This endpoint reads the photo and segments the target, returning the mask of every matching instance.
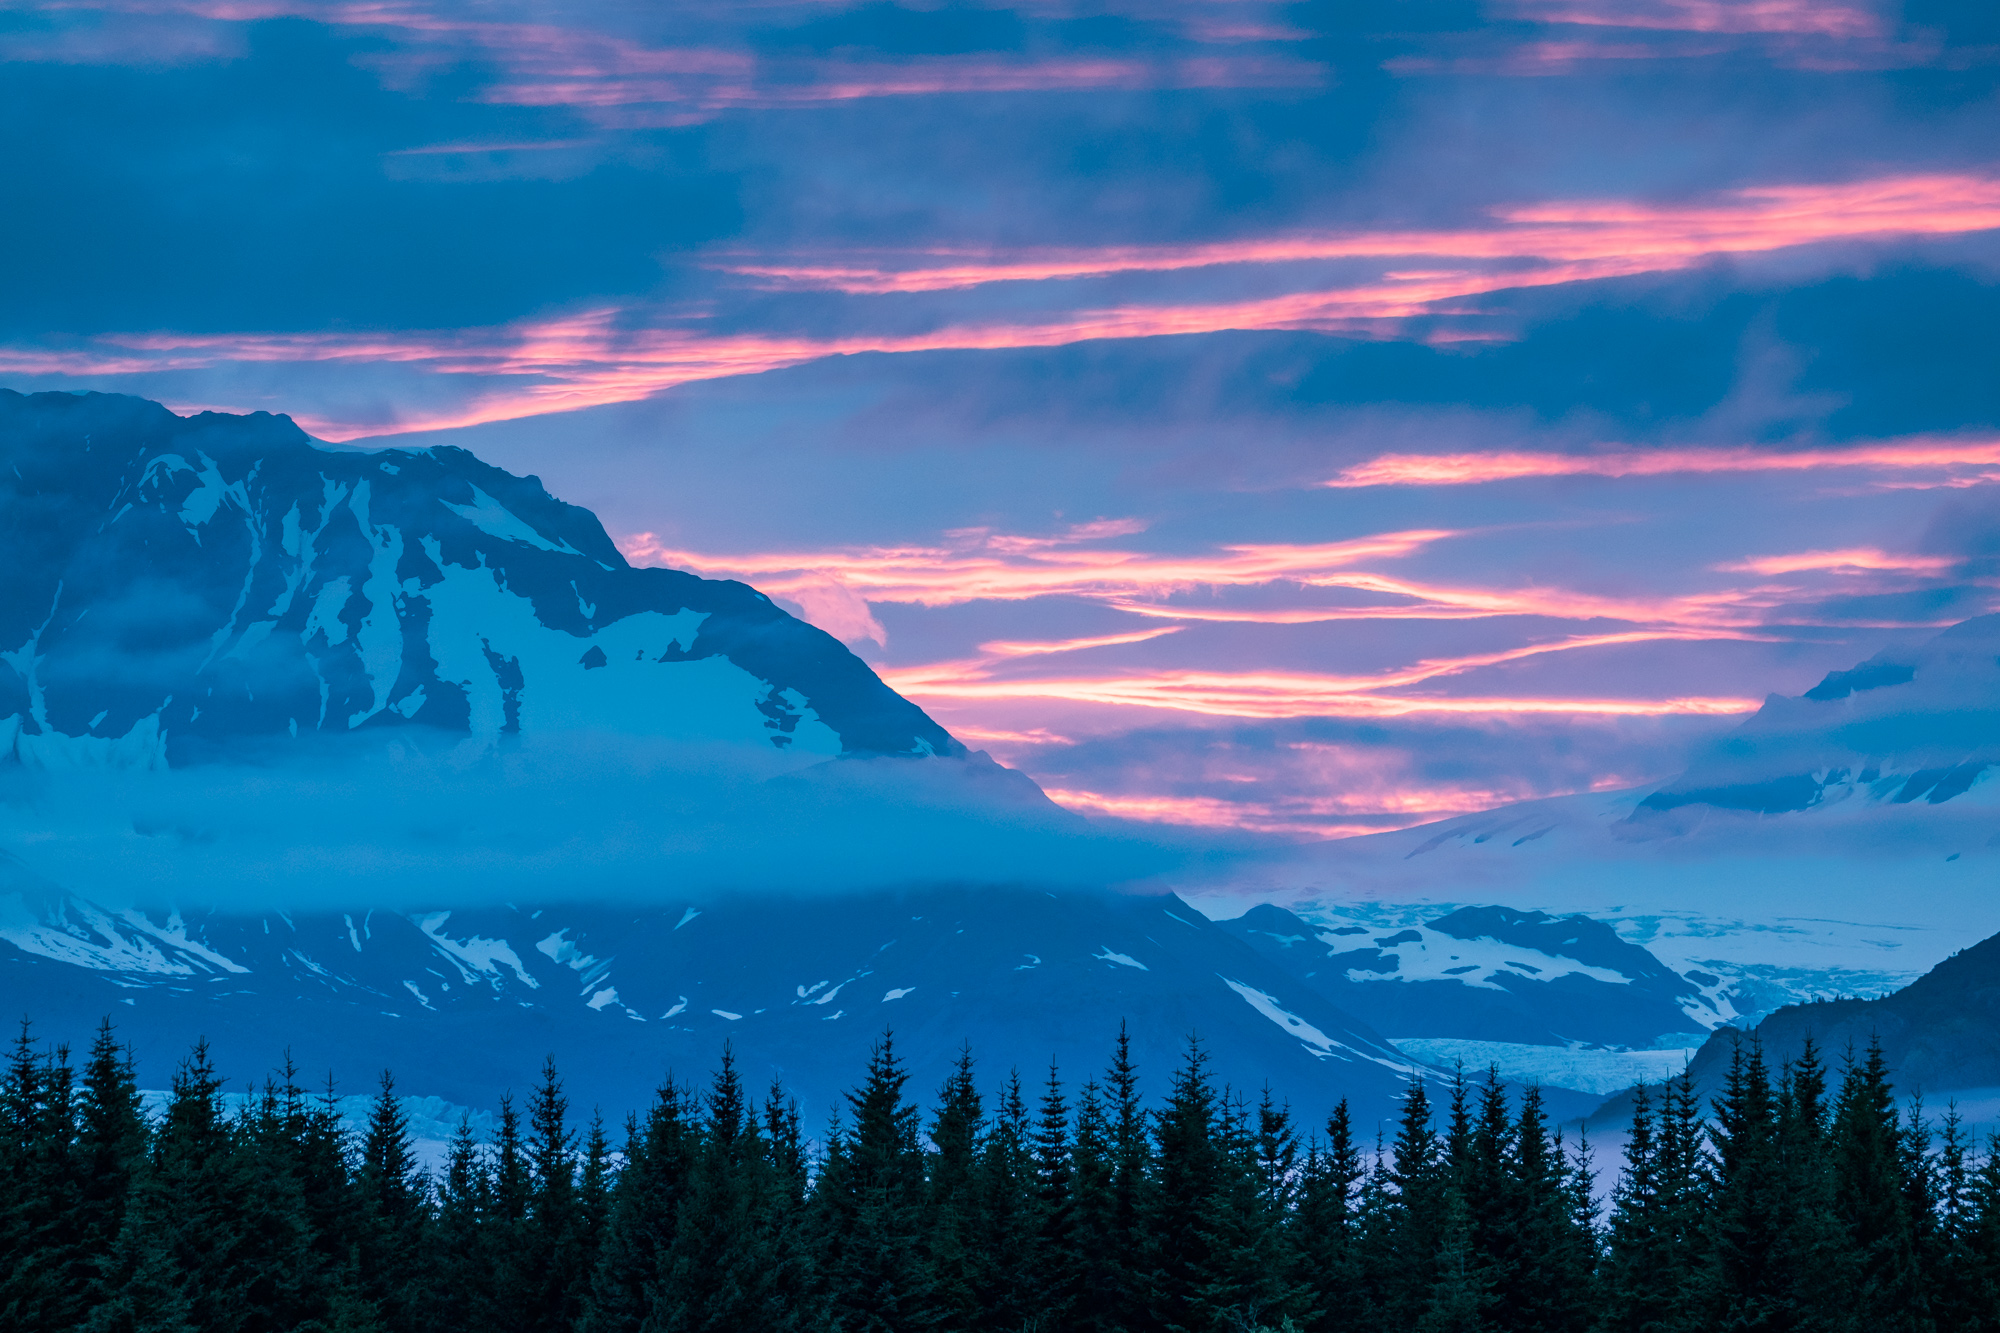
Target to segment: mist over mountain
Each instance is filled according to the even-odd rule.
[[[0,555],[14,574],[0,591],[0,749],[0,840],[26,847],[38,872],[128,905],[488,903],[512,897],[647,897],[661,885],[808,892],[939,882],[1110,884],[1143,877],[1172,861],[1161,848],[1096,830],[1049,802],[1032,782],[966,749],[838,642],[743,584],[627,565],[594,517],[458,449],[360,451],[319,446],[283,417],[175,414],[119,395],[0,394]]]

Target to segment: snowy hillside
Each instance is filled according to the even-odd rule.
[[[531,1083],[545,1053],[559,1054],[577,1102],[622,1112],[641,1105],[662,1077],[699,1078],[729,1042],[745,1075],[760,1083],[780,1076],[821,1124],[881,1033],[892,1027],[922,1089],[937,1082],[964,1041],[992,1080],[1014,1067],[1030,1085],[1045,1078],[1052,1059],[1073,1086],[1101,1073],[1121,1023],[1128,1024],[1148,1088],[1162,1092],[1190,1034],[1202,1036],[1219,1077],[1250,1093],[1268,1083],[1317,1118],[1345,1095],[1369,1123],[1388,1113],[1413,1060],[1173,896],[948,890],[810,900],[728,897],[640,909],[571,905],[438,911],[222,914],[113,910],[61,895],[40,900],[15,866],[13,909],[0,928],[0,1003],[40,1019],[44,1035],[78,1041],[105,1012],[140,1049],[151,1085],[159,1087],[195,1033],[209,1037],[219,1064],[239,1083],[260,1078],[288,1049],[307,1071],[337,1070],[349,1092],[365,1091],[385,1061],[407,1091],[476,1106]]]

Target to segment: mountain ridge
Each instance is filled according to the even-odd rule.
[[[20,572],[0,598],[0,718],[16,718],[5,747],[33,763],[125,754],[130,762],[182,762],[311,733],[420,724],[489,744],[526,730],[597,726],[702,739],[757,740],[818,755],[966,755],[966,749],[832,637],[792,617],[746,584],[628,565],[594,516],[458,449],[325,450],[283,416],[175,415],[153,403],[114,395],[0,393],[0,557]],[[677,677],[668,690],[638,676]]]

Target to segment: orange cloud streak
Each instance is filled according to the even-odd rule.
[[[1287,833],[1329,838],[1356,836],[1414,826],[1456,813],[1468,813],[1491,806],[1473,805],[1414,811],[1366,823],[1354,822],[1352,812],[1329,810],[1322,816],[1310,806],[1296,810],[1290,803],[1236,802],[1217,798],[1156,795],[1113,795],[1072,788],[1044,787],[1045,793],[1056,802],[1079,813],[1197,827],[1268,833]]]
[[[1908,555],[1885,552],[1876,548],[1851,548],[1831,551],[1817,551],[1760,557],[1712,566],[1724,572],[1746,572],[1767,575],[1812,571],[1827,571],[1847,573],[1886,571],[1933,573],[1945,571],[1961,563],[1957,557]]]
[[[628,328],[625,311],[603,309],[500,329],[408,334],[145,334],[101,338],[94,347],[55,353],[42,349],[0,350],[0,372],[90,375],[201,368],[233,362],[389,362],[424,365],[439,375],[520,381],[519,387],[481,386],[463,407],[383,425],[300,416],[301,424],[329,439],[451,428],[640,399],[686,383],[780,369],[831,356],[1052,347],[1087,341],[1203,334],[1231,330],[1308,329],[1370,333],[1418,316],[1447,313],[1451,301],[1493,292],[1683,268],[1714,254],[1776,248],[1815,240],[1961,232],[2000,226],[2000,183],[1983,176],[1903,176],[1832,187],[1787,187],[1740,191],[1729,202],[1704,208],[1665,209],[1618,203],[1558,204],[1502,211],[1499,229],[1437,233],[1385,233],[1341,243],[1353,254],[1410,250],[1452,254],[1469,262],[1506,259],[1499,267],[1436,270],[1251,300],[1132,305],[1065,312],[1036,319],[962,324],[918,334],[857,334],[833,339],[769,333],[711,334],[691,328]],[[1175,252],[1146,262],[1164,268],[1245,255],[1262,262],[1306,254],[1296,243],[1256,243]],[[1029,265],[1020,276],[1064,276],[1046,265]],[[1559,456],[1500,455],[1518,461]],[[1120,263],[1145,267],[1128,251]],[[1336,484],[1380,484],[1362,477]]]
[[[1630,632],[1645,638],[1743,638],[1767,623],[1770,612],[1797,602],[1809,590],[1791,583],[1777,582],[1673,596],[1610,596],[1551,586],[1491,588],[1432,583],[1350,568],[1359,561],[1407,556],[1437,541],[1467,534],[1450,530],[1417,530],[1316,545],[1241,545],[1206,554],[1163,556],[1074,544],[1071,539],[1017,538],[975,530],[956,547],[876,548],[715,556],[667,548],[645,532],[619,541],[628,560],[750,580],[773,595],[788,596],[834,583],[864,600],[940,607],[980,600],[1023,600],[1046,596],[1082,596],[1146,618],[1194,622],[1293,624],[1353,620],[1453,620],[1516,616],[1573,620],[1614,620],[1645,628]],[[1194,588],[1260,586],[1275,583],[1343,590],[1385,599],[1379,604],[1293,609],[1179,608],[1153,599]],[[1625,641],[1616,636],[1591,636],[1589,643]]]
[[[980,533],[961,547],[862,548],[844,551],[713,556],[665,548],[648,532],[621,540],[621,549],[633,562],[752,577],[767,591],[783,592],[794,578],[834,578],[872,600],[939,606],[981,599],[1016,600],[1041,596],[1152,593],[1203,586],[1249,586],[1281,580],[1318,584],[1334,578],[1333,571],[1362,560],[1400,557],[1461,533],[1450,530],[1412,530],[1323,544],[1230,546],[1210,555],[1168,556],[1050,543],[1046,547]]]
[[[1272,720],[1305,717],[1389,718],[1433,714],[1473,715],[1722,716],[1756,711],[1762,700],[1724,697],[1686,697],[1655,699],[1463,697],[1415,697],[1373,694],[1357,688],[1354,679],[1289,672],[1224,672],[1174,671],[1104,676],[994,680],[936,667],[886,668],[877,672],[894,690],[911,697],[990,701],[1031,699],[1164,709],[1211,715]]]
[[[1537,22],[1647,30],[1731,34],[1805,34],[1839,38],[1877,38],[1885,35],[1881,19],[1868,11],[1824,0],[1613,0],[1591,4],[1590,0],[1518,0],[1507,7],[1513,16]]]
[[[1243,264],[1265,264],[1364,258],[1433,256],[1482,261],[1531,260],[1606,266],[1601,276],[1682,267],[1712,255],[1766,251],[1808,243],[1902,235],[1952,234],[2000,227],[2000,179],[1978,174],[1935,173],[1886,177],[1848,183],[1744,188],[1707,204],[1653,206],[1605,201],[1560,202],[1495,209],[1496,226],[1481,229],[1397,230],[1249,239],[1185,246],[1053,250],[1011,259],[968,257],[963,262],[896,267],[720,262],[719,269],[773,283],[863,293],[937,291],[1005,281],[1041,281]],[[1402,280],[1463,285],[1467,275],[1451,272],[1408,272]]]
[[[1713,631],[1642,630],[1579,636],[1472,655],[1422,660],[1405,668],[1365,675],[1277,672],[1127,672],[1088,677],[996,678],[994,670],[1008,654],[987,651],[999,645],[981,645],[986,657],[880,669],[877,674],[901,693],[919,697],[985,700],[1043,699],[1167,708],[1228,716],[1286,718],[1309,716],[1390,717],[1429,712],[1580,713],[1647,715],[1738,712],[1757,707],[1757,701],[1722,699],[1635,700],[1487,699],[1468,700],[1384,694],[1466,671],[1556,652],[1662,640],[1759,639],[1763,636]],[[1131,640],[1127,635],[1070,642],[1061,647]]]
[[[1740,473],[1813,470],[1822,468],[1937,469],[2000,464],[2000,437],[1947,438],[1919,437],[1909,440],[1835,449],[1823,448],[1782,451],[1750,448],[1703,448],[1615,449],[1593,454],[1564,454],[1526,451],[1435,455],[1386,454],[1343,471],[1324,485],[1341,488],[1393,485],[1465,485],[1517,479],[1586,476],[1613,478],[1645,477],[1687,473]]]
[[[648,46],[613,34],[573,26],[460,19],[394,0],[317,4],[304,0],[94,0],[86,6],[135,13],[179,13],[238,23],[293,16],[324,24],[398,31],[411,48],[374,57],[372,63],[391,72],[473,54],[501,70],[501,77],[480,91],[478,100],[505,105],[564,106],[602,113],[630,107],[673,107],[665,123],[684,124],[734,109],[775,109],[879,97],[1117,89],[1315,87],[1325,82],[1325,67],[1302,60],[1264,55],[1199,56],[1179,59],[1081,58],[1057,59],[931,56],[893,63],[821,58],[769,58],[744,50],[715,47]],[[48,7],[87,7],[58,0]]]
[[[1180,625],[1157,629],[1110,635],[1054,641],[998,641],[979,644],[979,652],[994,657],[1016,657],[1060,653],[1093,648],[1125,645],[1148,641],[1179,631]]]

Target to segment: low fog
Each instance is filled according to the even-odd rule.
[[[39,771],[12,764],[0,770],[0,846],[33,875],[106,905],[263,909],[368,904],[392,908],[467,906],[525,900],[645,901],[733,891],[823,894],[937,884],[1045,886],[1050,889],[1138,886],[1189,862],[1192,854],[1137,831],[1090,823],[1050,803],[1026,777],[984,759],[839,759],[800,769],[796,761],[745,749],[581,735],[475,752],[458,736],[408,729],[274,751],[268,759],[153,772]]]

